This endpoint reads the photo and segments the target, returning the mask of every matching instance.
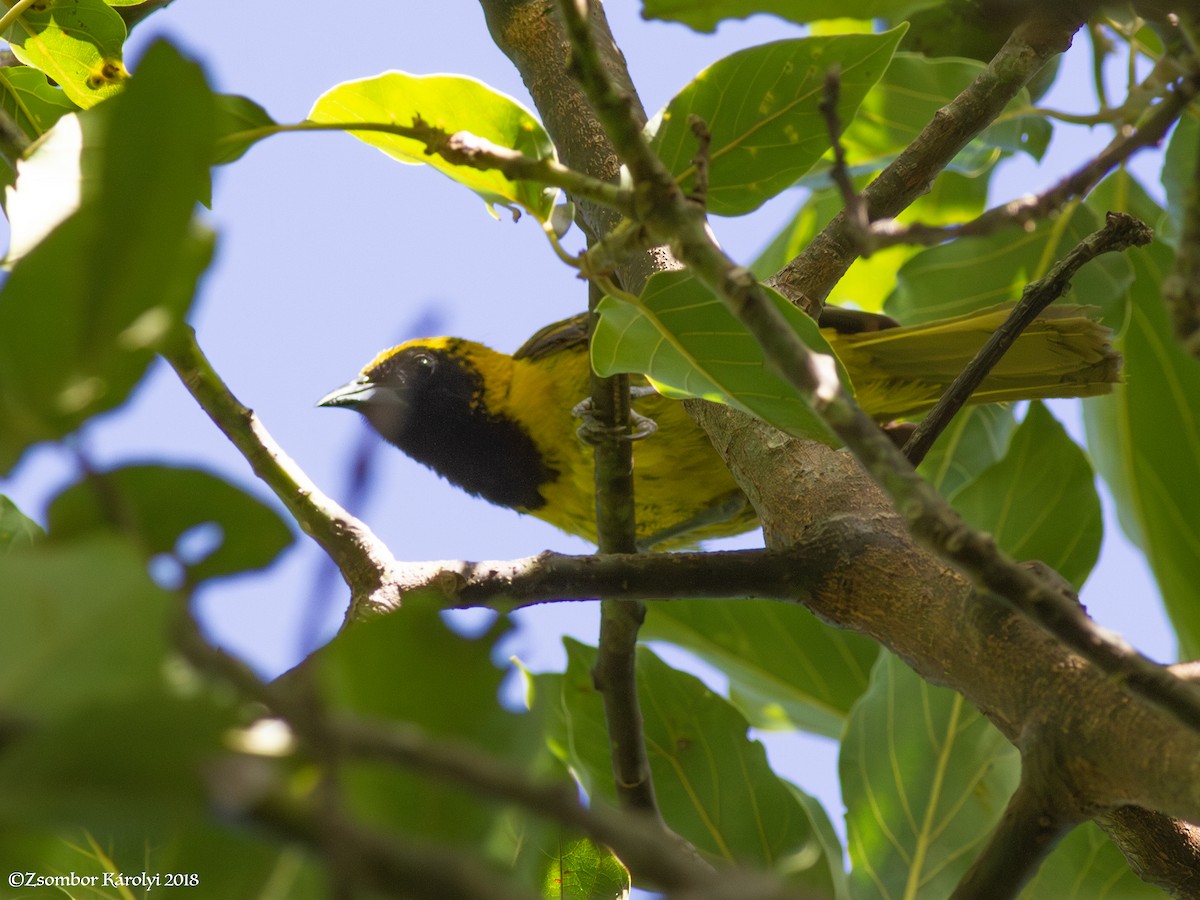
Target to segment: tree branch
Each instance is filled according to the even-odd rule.
[[[353,592],[348,616],[353,617],[360,608],[389,608],[400,604],[392,572],[397,564],[391,553],[366,526],[324,495],[273,439],[253,412],[241,404],[226,386],[198,346],[193,328],[185,327],[161,352],[195,400],[249,463],[256,475],[270,488],[305,532],[315,540],[336,564]]]
[[[1075,827],[1093,817],[1099,810],[1074,781],[1077,772],[1072,766],[1063,764],[1061,736],[1056,725],[1045,722],[1029,727],[1019,743],[1021,748],[1021,780],[986,845],[977,856],[951,896],[951,900],[1003,900],[1016,897],[1060,840]]]
[[[393,122],[305,122],[289,125],[274,125],[226,135],[219,139],[218,145],[236,145],[245,143],[248,138],[258,138],[277,133],[326,131],[383,133],[425,143],[427,155],[440,157],[451,164],[487,171],[498,171],[510,180],[528,181],[547,186],[560,188],[577,199],[593,201],[622,215],[633,215],[636,208],[631,191],[582,173],[549,157],[536,158],[465,131],[452,133],[426,122],[418,116],[408,126]]]
[[[637,692],[636,651],[638,634],[646,613],[641,601],[606,598],[602,600],[597,659],[592,671],[593,683],[603,701],[616,793],[623,807],[659,817],[645,740],[644,725]],[[637,552],[637,524],[635,518],[630,388],[628,375],[606,378],[590,371],[591,413],[596,422],[580,431],[593,443],[598,547],[600,554]],[[595,308],[604,294],[593,282],[589,282],[589,309],[595,322]]]
[[[1161,100],[1137,128],[1124,129],[1095,157],[1040,194],[1014,200],[988,210],[969,222],[943,226],[933,226],[921,223],[900,225],[891,219],[873,222],[865,229],[858,228],[855,237],[863,251],[868,254],[898,244],[938,244],[955,238],[988,235],[1006,227],[1026,225],[1044,220],[1064,207],[1072,200],[1086,195],[1110,172],[1141,150],[1159,143],[1200,90],[1200,76],[1193,74],[1165,88]]]
[[[1075,273],[1084,265],[1102,254],[1148,244],[1152,239],[1152,232],[1145,224],[1126,214],[1109,212],[1103,228],[1084,238],[1050,269],[1046,276],[1029,284],[1003,324],[997,329],[945,392],[933,409],[919,424],[904,446],[903,452],[913,466],[919,465],[937,438],[1025,329],[1056,299],[1066,292]]]
[[[1062,12],[1056,4],[1046,18],[1026,23],[1018,28],[972,84],[938,113],[906,149],[861,192],[871,220],[894,217],[929,189],[935,177],[968,142],[988,126],[1049,59],[1070,47],[1071,37],[1085,21],[1087,15],[1069,9],[1070,4],[1062,4]],[[852,224],[843,210],[796,257],[766,282],[816,318],[828,293],[859,255]]]

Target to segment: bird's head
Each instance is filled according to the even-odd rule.
[[[544,503],[539,488],[554,475],[520,417],[536,411],[513,408],[508,399],[513,370],[513,358],[473,342],[455,338],[436,338],[411,341],[376,355],[355,380],[327,394],[316,405],[353,409],[362,414],[381,437],[466,490],[501,505],[533,510]]]

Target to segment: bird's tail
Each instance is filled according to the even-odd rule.
[[[916,415],[929,409],[1010,313],[1013,304],[1006,304],[951,318],[871,332],[847,335],[825,330],[825,334],[853,379],[857,400],[866,413],[884,420]],[[1121,355],[1111,347],[1112,332],[1094,319],[1095,308],[1065,304],[1048,307],[1019,337],[971,397],[973,403],[1093,396],[1110,392],[1114,383],[1120,382]]]

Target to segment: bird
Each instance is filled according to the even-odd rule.
[[[597,541],[592,447],[579,439],[574,410],[591,392],[586,312],[541,328],[511,355],[459,337],[418,338],[380,352],[349,383],[325,395],[317,406],[357,410],[381,437],[469,494],[538,518],[593,543]],[[693,546],[704,540],[741,534],[759,526],[757,515],[703,431],[677,401],[647,388],[645,378],[631,376],[633,412],[657,425],[653,433],[635,443],[633,485],[639,548],[659,550]],[[903,327],[886,316],[832,308],[822,319],[822,332],[852,378],[858,404],[880,422],[914,416],[927,411],[1008,314],[1010,303],[951,318]],[[1120,355],[1110,346],[1111,332],[1093,318],[1093,308],[1057,303],[1029,326],[973,395],[972,402],[998,402],[1055,397],[1084,397],[1108,392],[1120,379]]]

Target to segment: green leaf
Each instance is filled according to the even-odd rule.
[[[874,172],[883,168],[907,148],[938,111],[968,87],[985,67],[983,63],[965,59],[946,58],[930,59],[921,54],[897,53],[880,81],[866,96],[853,120],[849,122],[840,138],[849,164],[855,172]],[[1010,102],[1002,116],[970,142],[949,164],[949,169],[970,177],[980,176],[1004,155],[1016,151],[1024,151],[1039,159],[1050,137],[1051,127],[1043,117],[1017,115],[1017,111],[1029,104],[1028,94],[1023,91]]]
[[[18,126],[30,140],[35,140],[44,134],[65,114],[76,111],[78,107],[66,95],[62,89],[54,87],[48,82],[45,74],[36,69],[23,66],[8,66],[0,70],[0,107]]]
[[[803,607],[770,601],[726,601],[702,600],[650,605],[641,633],[646,639],[667,641],[691,651],[730,678],[730,700],[756,728],[798,728],[835,738],[840,736],[848,710],[866,688],[870,669],[878,653],[878,645],[866,638],[821,623]]]
[[[420,120],[451,135],[463,131],[538,159],[554,157],[554,146],[536,117],[516,100],[472,78],[454,75],[412,75],[394,70],[371,78],[341,83],[325,93],[316,102],[308,118],[315,123],[346,125],[348,129],[358,124],[411,126]],[[550,217],[556,192],[528,182],[513,182],[495,170],[487,171],[451,164],[437,155],[426,155],[426,144],[415,139],[377,131],[355,131],[353,136],[404,163],[429,165],[479,194],[491,209],[493,204],[514,205],[526,210],[543,223]]]
[[[591,343],[592,364],[597,372],[606,376],[624,372],[647,374],[663,394],[677,398],[696,397],[726,403],[758,417],[792,434],[834,442],[833,436],[800,395],[789,384],[766,367],[761,347],[744,327],[712,293],[686,270],[657,273],[649,279],[637,305],[605,296],[598,307],[601,318]],[[832,353],[815,322],[774,291],[764,289],[804,342],[818,353]]]
[[[1016,422],[1011,405],[991,404],[965,408],[957,414],[926,456],[919,470],[947,499],[952,499],[959,490],[972,481],[984,470],[1004,457]]]
[[[122,95],[105,105],[107,125],[103,138],[103,157],[94,186],[84,186],[80,207],[15,264],[0,296],[0,382],[6,387],[0,399],[0,472],[8,470],[32,442],[62,438],[92,416],[118,406],[138,382],[162,340],[183,319],[211,252],[211,236],[197,231],[192,220],[197,198],[207,195],[214,126],[212,100],[199,68],[161,42],[148,50],[136,78]],[[25,199],[36,206],[39,192]]]
[[[108,536],[62,545],[49,541],[0,557],[0,720],[6,737],[0,758],[0,834],[11,828],[144,828],[186,817],[207,817],[209,808],[201,770],[221,749],[220,737],[231,721],[230,712],[193,686],[186,694],[166,664],[171,654],[169,635],[177,601],[150,582],[139,554],[125,541]]]
[[[849,305],[869,311],[880,311],[895,285],[897,271],[903,263],[921,251],[917,246],[897,245],[855,260],[848,271],[832,289],[827,300],[832,304]],[[752,265],[755,275],[765,280],[794,258],[843,207],[844,201],[838,188],[825,188],[814,191],[792,219],[775,237]],[[984,210],[989,181],[985,178],[969,178],[954,172],[944,172],[934,183],[930,191],[915,201],[896,218],[901,223],[922,222],[928,224],[944,224],[969,220]],[[860,177],[858,187],[867,180]]]
[[[1017,299],[1028,283],[1044,276],[1052,265],[1083,238],[1101,227],[1098,217],[1085,206],[1078,205],[1067,209],[1051,222],[1044,222],[1031,232],[1009,229],[984,237],[963,238],[922,251],[903,265],[897,274],[896,289],[884,309],[906,324],[945,318]],[[1108,253],[1085,265],[1072,280],[1072,290],[1066,295],[1067,301],[1100,307],[1106,324],[1115,329],[1121,327],[1125,318],[1124,295],[1134,276],[1125,254]]]
[[[793,883],[827,894],[832,892],[834,866],[840,870],[841,861],[824,854],[822,843],[830,835],[820,834],[796,794],[770,768],[762,745],[746,737],[748,723],[735,709],[693,676],[671,669],[646,648],[638,648],[638,691],[644,718],[648,754],[660,809],[668,825],[716,863],[738,863],[772,868]],[[539,694],[560,718],[554,749],[580,778],[596,803],[600,796],[613,799],[612,774],[601,698],[592,685],[590,671],[595,659],[595,650],[567,639],[568,668],[563,676],[537,676]]]
[[[564,841],[556,854],[547,860],[540,895],[547,900],[611,900],[627,896],[631,885],[629,872],[609,850],[585,838]]]
[[[1122,854],[1095,823],[1089,822],[1076,828],[1062,840],[1042,865],[1020,895],[1020,900],[1093,900],[1100,897],[1109,900],[1160,900],[1168,895],[1137,877]]]
[[[711,65],[686,86],[646,127],[653,148],[686,191],[694,188],[696,141],[689,119],[695,115],[704,121],[711,135],[709,150],[708,210],[718,215],[743,215],[798,181],[831,146],[819,105],[823,97],[825,72],[838,66],[842,81],[837,112],[844,123],[850,121],[864,96],[884,72],[904,29],[900,28],[880,35],[857,34],[804,38],[776,42],[737,52]]]
[[[246,97],[235,95],[216,95],[216,127],[217,141],[213,164],[219,165],[231,163],[242,157],[253,144],[266,134],[258,129],[269,129],[276,124],[263,107]]]
[[[897,20],[920,8],[937,4],[940,0],[644,0],[642,16],[647,19],[662,19],[681,22],[696,30],[712,32],[721,20],[745,18],[758,13],[772,14],[784,19],[801,24],[822,19],[849,18],[860,19],[883,18]]]
[[[122,60],[123,46],[127,33],[123,19],[103,0],[47,0],[24,10],[2,34],[20,61],[42,71],[63,89],[69,99],[81,108],[88,108],[119,92],[128,76]]]
[[[1171,329],[1161,295],[1160,283],[1172,268],[1171,250],[1158,243],[1127,252],[1136,276],[1129,293],[1131,320],[1117,344],[1125,359],[1125,382],[1110,395],[1091,399],[1084,404],[1089,447],[1097,467],[1113,493],[1123,531],[1144,551],[1178,636],[1181,659],[1200,657],[1200,608],[1195,601],[1195,586],[1200,578],[1200,526],[1194,513],[1200,506],[1200,484],[1193,475],[1200,470],[1200,363],[1182,350]]]
[[[158,683],[171,599],[148,579],[143,562],[128,543],[109,535],[61,546],[46,542],[0,557],[0,602],[5,626],[0,632],[0,707],[7,715],[17,711],[38,716],[73,709],[98,696],[119,699],[137,694],[147,684]]]
[[[1040,560],[1058,571],[1078,589],[1086,579],[1098,558],[1103,530],[1100,504],[1090,463],[1081,449],[1074,443],[1042,403],[1035,401],[1012,437],[1007,454],[954,494],[954,505],[968,523],[993,534],[1000,548],[1018,560]]]
[[[1185,206],[1190,193],[1198,189],[1196,185],[1197,161],[1200,157],[1200,118],[1190,110],[1182,116],[1167,145],[1160,177],[1167,203],[1167,220],[1160,234],[1161,238],[1174,246],[1177,242],[1182,231]]]
[[[0,495],[0,556],[17,549],[22,549],[33,545],[44,537],[44,531],[35,521],[25,516],[8,497]]]
[[[1020,760],[1017,750],[958,693],[926,683],[890,653],[882,653],[873,672],[871,686],[852,713],[843,741],[839,762],[851,861],[851,894],[856,898],[947,897],[996,823],[1019,779]]]
[[[51,503],[48,514],[49,530],[55,539],[75,537],[98,529],[115,528],[135,531],[147,556],[169,554],[185,568],[189,585],[203,580],[261,568],[271,563],[293,540],[289,528],[272,508],[213,474],[199,470],[137,464],[97,473],[63,491]],[[203,526],[215,530],[215,544],[197,560],[180,543],[181,537]]]
[[[1200,653],[1200,619],[1190,586],[1197,576],[1200,533],[1188,511],[1200,498],[1200,490],[1188,475],[1200,465],[1200,403],[1196,399],[1200,381],[1200,363],[1182,351],[1171,329],[1162,299],[1161,283],[1174,264],[1174,256],[1164,244],[1156,242],[1146,247],[1127,251],[1136,275],[1127,299],[1131,320],[1117,343],[1125,358],[1126,383],[1101,402],[1084,403],[1089,449],[1114,498],[1122,529],[1145,554],[1180,642],[1180,654],[1190,658]],[[1122,169],[1104,180],[1087,199],[1094,209],[1126,211],[1146,221],[1156,221],[1163,211],[1131,174]]]
[[[407,600],[402,611],[346,629],[319,653],[314,662],[324,698],[344,712],[397,724],[412,723],[433,736],[466,742],[530,771],[544,738],[538,714],[517,715],[502,708],[497,698],[504,673],[491,663],[497,642],[509,627],[501,618],[480,637],[468,638],[451,631],[443,621],[435,604]],[[509,861],[516,853],[517,834],[500,808],[486,799],[458,790],[451,784],[397,767],[362,763],[345,769],[345,785],[355,811],[371,821],[419,834],[426,838],[476,846],[487,843],[492,854]],[[453,697],[450,703],[446,692],[451,685]]]

